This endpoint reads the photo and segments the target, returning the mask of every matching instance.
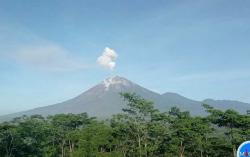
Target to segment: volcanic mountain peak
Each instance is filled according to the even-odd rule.
[[[206,113],[202,105],[204,103],[212,106],[218,109],[224,110],[229,109],[233,109],[241,113],[246,113],[249,108],[250,104],[240,102],[236,101],[229,101],[225,100],[221,101],[216,100],[196,101],[182,96],[176,93],[166,93],[161,95],[143,87],[123,77],[115,76],[106,79],[100,83],[79,95],[69,100],[56,104],[33,109],[27,111],[11,114],[3,116],[0,116],[0,121],[7,120],[24,115],[30,115],[39,114],[45,116],[58,114],[65,113],[78,113],[87,112],[91,116],[95,116],[101,118],[105,118],[109,117],[114,114],[120,113],[126,104],[119,94],[122,92],[126,92],[135,93],[139,95],[148,100],[153,101],[156,108],[164,112],[169,110],[171,107],[175,106],[179,108],[183,111],[189,111],[193,115],[205,115]]]
[[[110,87],[113,86],[123,86],[128,87],[132,85],[133,83],[128,80],[124,78],[119,76],[114,76],[116,77],[110,77],[104,80],[102,83],[104,86],[106,91],[109,90]]]

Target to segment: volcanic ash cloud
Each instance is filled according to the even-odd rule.
[[[112,70],[115,68],[116,64],[116,62],[115,62],[118,56],[116,52],[114,52],[116,51],[108,47],[106,47],[103,52],[101,56],[99,56],[97,60],[98,64],[105,68]]]

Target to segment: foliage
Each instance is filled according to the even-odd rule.
[[[207,105],[203,105],[208,114],[206,117],[191,116],[187,111],[182,111],[175,107],[171,108],[169,112],[161,112],[154,108],[153,102],[146,100],[136,94],[126,93],[121,94],[127,104],[122,113],[114,115],[107,121],[100,121],[93,117],[89,117],[87,113],[77,114],[59,114],[45,118],[39,115],[18,117],[9,122],[0,123],[0,156],[3,157],[206,157],[235,156],[236,149],[242,141],[250,140],[250,116],[240,114],[233,110],[221,111]]]

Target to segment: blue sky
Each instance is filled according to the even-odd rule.
[[[37,1],[27,0],[20,1],[16,0],[0,0],[0,114],[5,114],[61,102],[77,95],[112,75],[119,75],[127,78],[147,88],[160,93],[169,92],[175,92],[196,100],[202,100],[207,98],[239,100],[250,103],[250,0],[189,0],[185,1],[167,0],[107,0],[103,1],[91,0],[76,0],[72,1],[64,0],[41,0]],[[109,47],[115,50],[118,55],[115,69],[111,71],[98,66],[96,59],[102,54],[104,47]]]

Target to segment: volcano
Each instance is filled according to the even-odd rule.
[[[120,95],[121,92],[129,92],[134,93],[154,102],[156,108],[162,111],[167,111],[174,106],[178,107],[182,110],[189,111],[193,115],[204,115],[205,113],[204,109],[202,108],[202,104],[205,103],[215,107],[222,110],[233,109],[245,114],[248,109],[250,108],[250,104],[245,103],[237,101],[219,100],[207,99],[203,101],[198,101],[187,98],[176,93],[169,92],[162,94],[157,93],[143,87],[123,77],[115,76],[106,79],[95,86],[86,91],[79,95],[69,100],[56,104],[42,107],[22,112],[7,115],[0,117],[1,120],[7,120],[24,115],[30,115],[39,114],[45,116],[58,114],[63,113],[71,113],[75,114],[79,113],[86,112],[91,116],[99,117],[100,118],[109,117],[113,114],[120,113],[122,109],[126,105]]]

